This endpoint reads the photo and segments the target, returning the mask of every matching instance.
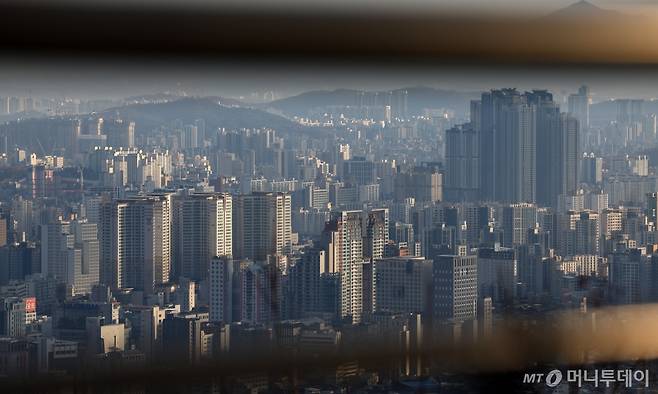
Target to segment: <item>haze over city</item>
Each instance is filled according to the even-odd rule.
[[[43,25],[70,20],[50,35],[36,29],[0,49],[0,392],[177,392],[422,393],[627,391],[653,388],[657,379],[658,221],[658,82],[654,46],[642,42],[654,28],[652,1],[514,1],[308,2],[234,2],[221,5],[200,1],[150,2],[11,2],[5,27],[44,12]],[[101,28],[82,36],[75,28],[98,24]]]

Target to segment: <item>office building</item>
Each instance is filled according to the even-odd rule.
[[[432,283],[432,261],[421,257],[390,257],[374,261],[373,305],[374,312],[407,313],[421,313],[426,312],[431,301]]]
[[[343,166],[344,166],[343,173],[345,181],[351,184],[362,185],[377,184],[377,179],[375,163],[367,160],[363,157],[356,157],[352,159],[344,161]]]
[[[168,359],[179,364],[181,362],[194,364],[200,362],[203,358],[211,356],[209,350],[205,344],[205,334],[204,329],[208,322],[208,313],[182,313],[177,315],[171,314],[167,315],[163,323],[162,333],[163,341],[167,349]]]
[[[477,288],[478,276],[477,255],[442,255],[433,261],[433,317],[440,321],[464,321],[476,318],[477,308]]]
[[[613,303],[618,304],[635,304],[643,301],[643,281],[648,279],[646,268],[646,261],[647,257],[643,249],[623,249],[615,252],[609,255],[609,294]]]
[[[10,337],[24,337],[27,333],[27,325],[33,322],[36,318],[36,298],[32,297],[6,297],[0,301],[0,335]]]
[[[508,247],[525,244],[527,239],[528,230],[535,227],[537,220],[537,208],[535,204],[521,203],[503,207],[502,217],[503,237],[503,246]]]
[[[516,288],[519,277],[518,268],[515,250],[511,248],[479,248],[477,256],[478,295],[480,298],[487,297],[491,298],[492,302],[497,305],[504,304],[511,305],[514,301],[516,297]]]

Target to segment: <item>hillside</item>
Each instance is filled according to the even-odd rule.
[[[564,20],[573,20],[592,21],[601,20],[602,22],[607,20],[614,19],[623,18],[625,15],[616,11],[604,9],[593,4],[585,0],[581,0],[568,6],[558,10],[546,16],[547,19]]]
[[[273,101],[261,106],[265,108],[273,108],[289,115],[296,115],[305,116],[314,108],[329,106],[350,106],[358,104],[358,96],[362,91],[351,89],[339,89],[331,91],[313,91],[283,99]],[[426,87],[411,87],[392,91],[395,92],[403,90],[407,90],[407,105],[410,116],[422,114],[424,108],[449,108],[455,110],[459,114],[466,114],[468,110],[469,100],[479,98],[479,93],[437,89]],[[388,93],[387,91],[367,92],[385,97]]]
[[[116,116],[136,122],[136,133],[147,133],[160,126],[169,124],[178,119],[185,123],[192,123],[197,119],[205,119],[207,128],[211,129],[221,127],[232,129],[249,128],[263,128],[268,127],[284,133],[293,131],[302,132],[314,132],[316,131],[302,126],[286,118],[266,112],[262,110],[250,107],[226,106],[219,104],[217,98],[184,98],[169,102],[146,104],[135,104],[109,109],[101,113],[102,116],[111,117]]]

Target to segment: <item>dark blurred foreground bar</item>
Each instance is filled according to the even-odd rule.
[[[0,386],[8,392],[71,392],[80,387],[97,389],[111,387],[120,393],[120,389],[143,385],[158,388],[215,379],[228,379],[245,374],[302,375],[354,362],[360,366],[385,367],[395,360],[423,358],[423,363],[428,362],[432,371],[477,376],[519,374],[536,371],[547,366],[582,366],[602,364],[625,363],[648,365],[658,359],[658,303],[600,308],[586,312],[577,311],[557,312],[531,318],[509,318],[498,323],[492,335],[473,342],[465,341],[454,342],[429,334],[419,351],[405,352],[389,342],[362,348],[349,348],[337,353],[323,354],[300,354],[271,349],[259,349],[225,358],[194,365],[182,363],[154,363],[144,368],[107,369],[98,374],[74,376],[57,376],[20,380],[0,380]]]
[[[174,55],[229,59],[236,57],[253,57],[265,59],[363,59],[382,58],[404,61],[426,60],[455,63],[637,65],[658,65],[658,24],[646,17],[580,18],[490,18],[466,15],[369,13],[333,13],[305,10],[281,10],[276,13],[248,9],[194,6],[185,8],[183,4],[165,7],[149,2],[130,7],[130,3],[96,6],[54,2],[9,2],[0,3],[0,53],[13,54],[108,56],[132,55],[147,56]]]

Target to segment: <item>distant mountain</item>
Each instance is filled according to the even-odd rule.
[[[612,100],[605,101],[594,103],[590,106],[590,121],[608,122],[616,120],[617,104]]]
[[[615,121],[617,116],[617,104],[613,99],[592,104],[590,108],[590,121],[607,122]],[[658,114],[658,100],[643,100],[642,113],[645,114]]]
[[[468,92],[437,89],[425,87],[413,87],[405,89],[408,93],[408,109],[411,114],[422,114],[424,108],[446,108],[455,110],[458,115],[467,115],[470,111],[470,101],[481,97],[481,91],[473,92]]]
[[[601,8],[585,0],[581,0],[566,7],[558,10],[543,18],[553,20],[576,21],[581,20],[589,22],[600,20],[602,21],[608,21],[614,19],[621,19],[629,16],[618,12]]]
[[[186,98],[195,98],[181,94],[166,92],[150,94],[128,97],[122,100],[127,105],[133,104],[156,103],[162,103],[172,101],[177,101]],[[204,97],[218,102],[226,106],[242,106],[246,104],[234,99],[216,96]]]
[[[152,130],[162,125],[167,125],[178,119],[185,123],[192,123],[197,119],[205,119],[207,128],[225,127],[230,129],[251,128],[272,128],[282,133],[291,132],[307,132],[314,133],[318,131],[305,127],[283,117],[269,113],[259,109],[249,107],[227,106],[216,98],[182,98],[177,100],[159,103],[135,104],[105,110],[100,114],[107,117],[112,117],[116,116],[136,122],[136,133],[148,133]]]
[[[362,91],[351,89],[339,89],[331,91],[313,91],[287,98],[277,100],[261,105],[262,108],[272,108],[289,115],[298,115],[305,116],[313,109],[328,106],[352,106],[358,104],[358,98]],[[480,93],[436,89],[427,87],[410,87],[392,91],[395,93],[403,90],[407,90],[407,102],[408,110],[411,115],[417,115],[422,114],[424,108],[449,108],[462,115],[468,112],[469,101],[479,97]],[[365,92],[368,93],[377,94],[383,97],[389,93],[388,91]]]
[[[306,115],[309,110],[314,108],[326,106],[339,105],[356,105],[358,91],[349,89],[337,89],[339,90],[328,91],[324,90],[307,92],[294,96],[269,102],[261,105],[264,108],[273,108],[290,115]]]

